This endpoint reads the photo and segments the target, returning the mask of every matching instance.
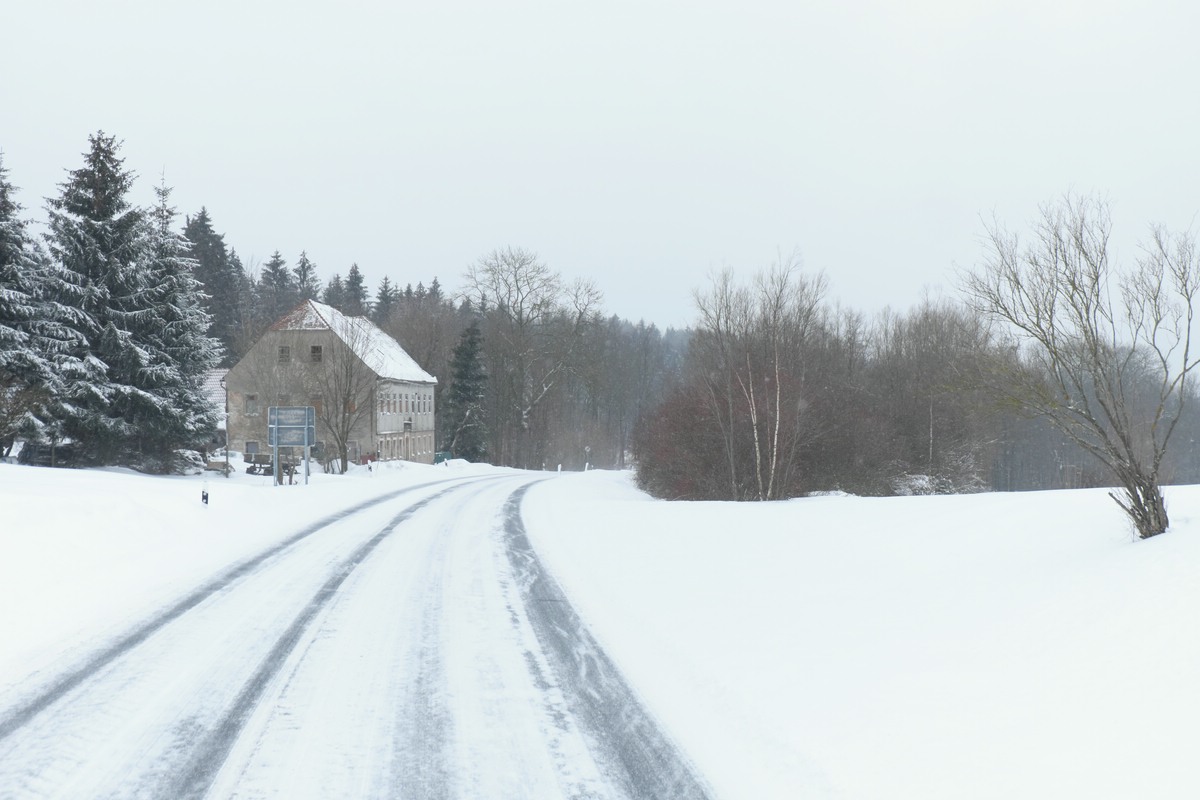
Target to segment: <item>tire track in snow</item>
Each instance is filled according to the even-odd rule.
[[[220,574],[163,611],[132,630],[76,667],[60,675],[35,695],[11,708],[0,721],[0,743],[6,739],[93,675],[126,654],[160,630],[232,583],[250,575],[267,562],[280,555],[304,539],[335,523],[343,521],[354,514],[412,492],[447,482],[443,480],[409,487],[365,501],[327,516],[302,529],[278,544]]]
[[[392,768],[394,779],[393,796],[401,798],[420,798],[424,800],[445,800],[452,797],[450,757],[448,752],[454,731],[454,720],[447,703],[446,673],[439,642],[439,630],[443,609],[440,601],[425,604],[420,627],[421,651],[415,679],[406,689],[397,714],[397,741],[393,743]],[[439,575],[430,596],[437,597],[441,593],[442,581]]]
[[[241,731],[260,702],[268,686],[281,669],[291,652],[296,648],[315,617],[332,599],[344,582],[397,527],[427,505],[463,487],[455,486],[441,491],[410,506],[391,520],[376,534],[354,552],[324,584],[283,633],[248,681],[222,719],[190,753],[189,762],[166,796],[174,798],[200,798],[204,797],[234,746]]]
[[[454,550],[467,530],[469,539],[480,538],[480,498],[484,498],[493,520],[512,489],[474,485],[422,510],[393,535],[384,538],[309,625],[263,693],[206,788],[206,797],[386,797],[431,800],[464,796],[459,789],[462,772],[473,764],[457,762],[455,744],[462,720],[455,714],[460,687],[450,687],[444,647],[447,615],[454,617],[461,588],[446,579],[480,562]],[[166,796],[188,795],[181,782],[165,784]],[[247,674],[265,660],[266,647]],[[215,719],[204,731],[217,727]]]
[[[506,552],[518,581],[525,612],[577,726],[587,734],[597,763],[603,765],[607,778],[630,798],[659,798],[674,800],[707,800],[711,796],[700,778],[642,705],[634,691],[593,637],[553,577],[545,570],[528,540],[519,506],[532,483],[511,494],[503,510]],[[531,671],[535,680],[545,685],[548,680],[529,653]]]

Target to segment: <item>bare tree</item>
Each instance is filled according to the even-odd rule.
[[[572,368],[585,331],[597,322],[601,296],[593,284],[581,281],[568,285],[531,251],[512,247],[490,252],[467,269],[465,297],[484,314],[494,416],[492,454],[500,463],[527,466],[538,459],[530,435],[535,410],[555,389],[566,372]]]
[[[784,496],[791,490],[799,446],[813,430],[805,413],[808,402],[804,389],[807,346],[820,316],[820,305],[827,285],[823,275],[808,277],[800,274],[798,258],[794,255],[757,276],[752,289],[736,286],[728,269],[716,277],[711,293],[695,295],[701,317],[693,347],[701,366],[709,404],[722,433],[732,497],[768,500]],[[742,453],[749,448],[748,459]]]
[[[864,388],[871,393],[873,414],[878,425],[864,459],[864,472],[873,472],[878,486],[905,493],[920,491],[943,493],[977,490],[987,485],[984,472],[990,440],[989,419],[997,414],[994,403],[986,402],[976,374],[985,355],[992,347],[992,324],[964,304],[927,296],[905,315],[886,309],[878,315],[870,335],[869,361]]]
[[[318,361],[309,360],[304,366],[304,383],[316,409],[318,428],[329,436],[340,461],[340,472],[345,473],[348,467],[350,442],[363,433],[363,427],[375,412],[376,372],[357,355],[368,351],[372,334],[370,323],[364,318],[343,317],[344,327],[337,335],[329,337]]]
[[[1025,245],[995,222],[988,230],[989,254],[979,270],[964,277],[964,288],[981,311],[1012,328],[1018,341],[1018,368],[1006,370],[1002,390],[1022,408],[1044,418],[1113,471],[1122,491],[1110,494],[1130,518],[1143,539],[1167,530],[1168,517],[1159,481],[1162,461],[1189,394],[1189,377],[1199,362],[1191,347],[1196,294],[1200,284],[1200,267],[1192,234],[1175,235],[1156,227],[1135,266],[1125,271],[1111,264],[1109,243],[1111,224],[1107,202],[1096,198],[1067,196],[1060,202],[1042,207],[1031,244]]]

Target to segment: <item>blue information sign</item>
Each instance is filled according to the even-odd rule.
[[[308,483],[308,447],[316,444],[315,407],[273,407],[268,408],[268,445],[276,449],[273,460],[275,465],[275,482],[280,484],[278,447],[305,447],[305,483]]]

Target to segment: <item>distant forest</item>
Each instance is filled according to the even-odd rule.
[[[126,199],[135,176],[124,170],[116,139],[97,133],[81,167],[47,203],[49,233],[35,241],[0,160],[0,450],[18,438],[91,441],[90,461],[111,463],[164,453],[205,436],[217,421],[196,402],[203,372],[236,363],[270,324],[304,300],[315,299],[351,315],[365,315],[400,342],[421,367],[438,378],[438,449],[492,463],[540,470],[637,467],[639,485],[659,497],[687,499],[777,499],[826,490],[885,495],[1110,485],[1104,466],[1041,419],[1025,415],[989,390],[982,368],[1013,355],[1011,344],[961,301],[931,297],[908,311],[885,310],[871,316],[829,303],[824,275],[804,272],[791,260],[765,267],[756,280],[741,285],[727,272],[696,291],[697,321],[687,330],[666,330],[604,314],[600,290],[586,282],[569,282],[529,250],[503,246],[466,266],[457,294],[446,294],[437,276],[415,274],[399,265],[372,288],[354,263],[324,282],[300,241],[275,252],[260,267],[249,269],[219,230],[219,210],[202,207],[178,220],[163,186],[157,208],[135,208]],[[1200,480],[1194,446],[1200,427],[1189,412],[1175,434],[1178,445],[1162,469],[1166,483]],[[164,339],[167,330],[180,332],[181,342]]]

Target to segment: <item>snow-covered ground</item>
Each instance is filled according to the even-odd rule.
[[[1167,493],[1173,530],[1153,540],[1135,543],[1116,506],[1100,491],[887,499],[820,497],[775,504],[673,503],[653,501],[633,488],[628,473],[546,474],[526,495],[522,510],[532,544],[642,701],[720,798],[1190,798],[1200,794],[1200,487],[1178,487]],[[27,685],[98,648],[215,575],[332,512],[402,488],[458,476],[514,476],[508,471],[459,464],[435,467],[388,465],[344,477],[316,476],[311,486],[271,487],[267,478],[208,476],[209,506],[199,503],[205,478],[153,478],[120,471],[49,470],[0,464],[0,708]],[[479,598],[464,590],[461,594],[464,613]],[[264,795],[272,772],[256,772]]]

